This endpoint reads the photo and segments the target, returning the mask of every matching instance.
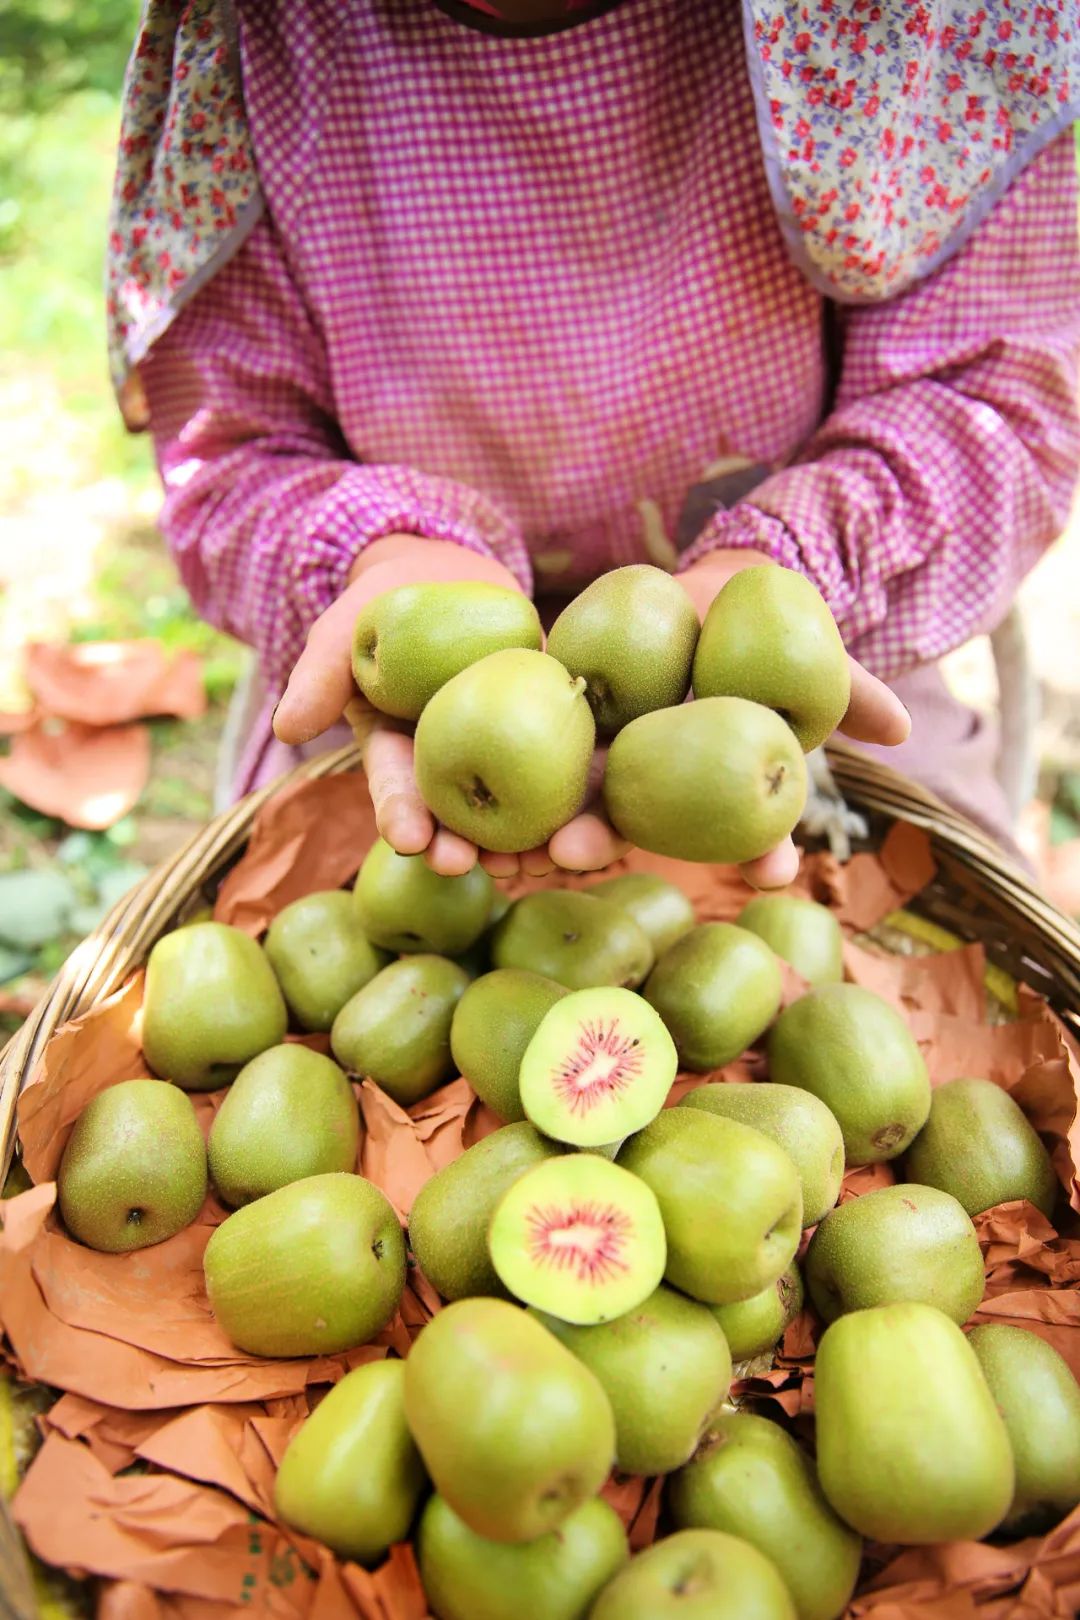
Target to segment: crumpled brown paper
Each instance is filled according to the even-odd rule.
[[[150,734],[145,725],[135,723],[101,729],[72,721],[45,718],[18,732],[11,739],[9,755],[0,760],[0,786],[43,814],[58,817],[74,827],[95,830],[111,827],[132,809],[149,779],[151,756]]]
[[[212,1230],[226,1212],[210,1198],[194,1225],[154,1249],[127,1256],[104,1255],[80,1249],[63,1234],[53,1213],[55,1183],[46,1183],[5,1203],[0,1241],[0,1325],[19,1376],[130,1411],[219,1402],[273,1399],[298,1393],[311,1384],[334,1382],[350,1367],[384,1354],[387,1345],[406,1351],[409,1340],[400,1318],[390,1325],[376,1345],[313,1361],[263,1361],[234,1350],[209,1313],[202,1277],[202,1255]]]
[[[23,1096],[18,1117],[26,1162],[39,1185],[4,1205],[0,1250],[0,1326],[13,1370],[66,1392],[42,1419],[45,1442],[16,1497],[15,1514],[35,1551],[49,1562],[101,1578],[103,1620],[225,1620],[243,1607],[291,1620],[428,1620],[412,1548],[396,1547],[382,1568],[369,1574],[273,1522],[272,1477],[286,1444],[324,1389],[353,1365],[390,1351],[401,1355],[441,1302],[414,1268],[398,1316],[374,1346],[309,1362],[269,1362],[237,1353],[212,1322],[202,1285],[201,1250],[224,1211],[211,1194],[195,1224],[166,1243],[132,1256],[97,1255],[68,1241],[54,1213],[54,1176],[71,1123],[87,1100],[110,1083],[146,1073],[139,1048],[140,975],[113,997],[54,1037]],[[987,1025],[980,946],[932,957],[892,958],[857,946],[847,938],[846,973],[896,1004],[918,1036],[936,1083],[960,1074],[982,1074],[1009,1089],[1045,1134],[1076,1210],[1080,1055],[1061,1023],[1034,993],[1022,992],[1017,1023]],[[1048,1536],[1001,1547],[963,1543],[941,1548],[870,1548],[848,1620],[1030,1620],[1080,1611],[1080,1511]],[[223,884],[215,914],[256,934],[293,897],[350,880],[375,832],[361,777],[337,777],[288,789],[263,808],[245,855]],[[987,1293],[976,1319],[1019,1322],[1048,1338],[1080,1376],[1080,1238],[1060,1232],[1026,1202],[991,1209],[977,1220],[987,1270]],[[405,1111],[368,1081],[356,1087],[364,1124],[358,1168],[383,1188],[403,1220],[425,1179],[499,1124],[460,1078]],[[915,895],[933,872],[927,839],[912,827],[896,826],[878,856],[860,856],[845,868],[823,854],[804,859],[797,889],[831,904],[849,936],[872,926]],[[774,1369],[737,1383],[736,1395],[769,1402],[802,1429],[812,1411],[816,1322],[807,1311],[790,1326]],[[751,894],[736,874],[633,854],[622,867],[659,871],[685,888],[703,920],[732,918]],[[638,1548],[658,1534],[662,1482],[614,1476],[605,1490]],[[850,1171],[841,1197],[853,1198],[895,1179],[890,1165]],[[752,1053],[711,1079],[760,1078],[762,1056]],[[212,1095],[193,1099],[205,1129],[219,1100]],[[669,1101],[710,1077],[683,1075]],[[553,885],[549,880],[511,885],[511,892]],[[787,975],[784,997],[799,993],[798,976]]]
[[[205,712],[206,700],[199,658],[186,650],[171,656],[153,640],[67,644],[30,643],[24,650],[26,689],[32,696],[26,709],[0,715],[0,734],[13,737],[8,757],[0,761],[0,784],[31,807],[84,829],[103,829],[114,824],[133,807],[146,784],[150,771],[151,741],[147,727],[133,722],[159,714],[191,719]]]
[[[215,907],[215,918],[258,935],[283,906],[302,894],[340,886],[353,877],[376,834],[373,812],[362,773],[346,773],[288,787],[269,801],[256,818],[246,852],[222,884]],[[872,927],[919,892],[935,873],[928,838],[916,828],[897,823],[889,832],[878,855],[856,855],[846,867],[825,853],[806,856],[790,892],[822,900],[834,907],[840,921],[858,932]],[[755,893],[734,868],[712,867],[633,851],[602,876],[637,870],[654,872],[679,886],[692,901],[700,921],[732,920]],[[553,874],[541,880],[520,877],[505,885],[508,895],[552,887],[588,888],[600,875]]]
[[[373,809],[362,774],[349,773],[291,785],[274,796],[257,815],[245,854],[222,883],[214,908],[214,918],[258,936],[281,909],[303,894],[340,887],[353,876],[376,835]]]
[[[206,711],[207,702],[200,660],[194,652],[182,651],[170,655],[158,642],[148,639],[122,642],[30,643],[23,650],[26,707],[0,713],[0,735],[14,735],[49,719],[64,719],[95,727],[112,726],[151,716],[198,717]]]
[[[122,642],[89,642],[76,644],[32,643],[25,648],[25,677],[40,712],[94,726],[110,726],[149,716],[201,717],[207,704],[200,659],[190,650],[169,654],[157,641],[146,639]]]

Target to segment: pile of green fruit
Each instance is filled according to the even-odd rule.
[[[276,1507],[282,1522],[367,1566],[412,1536],[430,1608],[440,1620],[836,1620],[858,1581],[864,1540],[919,1545],[1048,1527],[1080,1501],[1080,1391],[1066,1363],[1036,1334],[1000,1324],[961,1331],[982,1300],[985,1272],[971,1215],[1018,1197],[1051,1214],[1060,1190],[1042,1141],[1005,1091],[984,1079],[960,1079],[934,1089],[906,1022],[883,999],[842,980],[841,932],[828,909],[787,895],[754,899],[736,923],[700,922],[677,887],[641,872],[507,902],[482,869],[448,879],[376,842],[351,891],[307,895],[278,914],[262,945],[230,926],[200,922],[166,935],[150,954],[143,1010],[144,1056],[158,1079],[121,1082],[100,1093],[75,1122],[58,1174],[60,1207],[70,1235],[101,1250],[128,1251],[168,1238],[201,1214],[209,1182],[232,1212],[212,1230],[203,1261],[210,1308],[234,1346],[256,1356],[307,1358],[373,1341],[397,1313],[411,1260],[444,1302],[402,1360],[377,1352],[332,1388],[293,1438],[277,1474]],[[422,1186],[404,1232],[384,1192],[356,1172],[362,1127],[351,1077],[372,1081],[404,1108],[460,1073],[503,1123]],[[815,1457],[782,1424],[727,1402],[734,1363],[772,1350],[805,1302],[823,1327],[814,1370]],[[622,1522],[600,1493],[611,1472],[666,1477],[661,1539],[631,1559]],[[758,1043],[768,1056],[768,1081],[702,1083],[666,1107],[677,1071],[708,1075]],[[907,1180],[838,1204],[845,1168],[887,1161]],[[226,1088],[206,1143],[187,1093]],[[781,957],[811,986],[781,1011]],[[331,1058],[295,1039],[328,1034]]]
[[[842,719],[850,697],[849,663],[837,628],[822,598],[803,576],[776,566],[751,567],[737,574],[717,595],[700,630],[695,610],[680,584],[659,568],[636,564],[607,573],[582,592],[555,621],[543,652],[541,624],[532,603],[512,590],[481,583],[401,586],[376,598],[361,612],[354,632],[353,668],[357,685],[375,709],[415,724],[416,781],[427,806],[444,826],[487,850],[514,854],[541,846],[583,806],[596,736],[612,739],[603,780],[604,807],[618,832],[641,849],[693,861],[744,863],[766,854],[794,829],[806,805],[807,779],[803,753],[820,745]]]

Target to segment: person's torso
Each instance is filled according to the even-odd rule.
[[[740,7],[729,0],[625,0],[597,18],[542,37],[505,38],[449,18],[430,0],[359,0],[338,6],[259,1],[240,9],[247,106],[263,189],[328,354],[338,422],[353,454],[365,462],[405,464],[462,481],[493,498],[521,525],[542,581],[559,588],[620,563],[662,557],[692,488],[744,463],[775,465],[790,456],[820,419],[825,388],[821,300],[788,256],[769,196],[746,66]]]

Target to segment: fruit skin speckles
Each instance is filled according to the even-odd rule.
[[[343,1004],[391,960],[387,952],[372,944],[362,929],[352,894],[336,889],[308,894],[286,906],[272,921],[263,946],[295,1021],[306,1031],[328,1031]],[[418,935],[411,941],[416,948],[423,947]]]
[[[971,1216],[1011,1199],[1026,1198],[1051,1220],[1061,1187],[1044,1143],[1009,1093],[989,1080],[959,1077],[934,1088],[927,1122],[907,1152],[905,1167],[908,1179],[940,1188],[956,1197]]]
[[[1015,1493],[1003,1526],[1011,1534],[1035,1535],[1051,1528],[1080,1501],[1080,1388],[1068,1364],[1054,1348],[1031,1331],[999,1322],[978,1325],[968,1337],[1008,1430],[1016,1464]]]
[[[645,715],[631,722],[613,739],[606,762],[602,794],[609,818],[622,836],[642,850],[688,861],[734,864],[755,860],[777,846],[796,827],[806,803],[808,771],[794,733],[770,709],[738,697],[711,697]]]
[[[521,1121],[494,1131],[430,1178],[415,1197],[409,1217],[409,1240],[421,1272],[446,1301],[476,1295],[505,1296],[505,1290],[489,1256],[487,1234],[492,1214],[508,1188],[527,1171],[562,1151],[558,1146],[539,1134],[530,1123]]]
[[[359,613],[354,630],[352,659],[355,682],[373,706],[396,718],[415,721],[438,690],[468,666],[493,653],[510,648],[537,650],[542,646],[542,628],[535,607],[524,594],[481,580],[403,585],[373,598]]]
[[[405,1404],[408,1423],[436,1489],[474,1533],[502,1543],[529,1542],[552,1531],[602,1488],[615,1456],[615,1424],[609,1401],[597,1378],[521,1308],[499,1300],[471,1298],[449,1304],[429,1322],[415,1340],[405,1364]]]
[[[231,1081],[242,1066],[260,1052],[283,1041],[287,1026],[287,1007],[263,947],[239,929],[212,921],[192,924],[163,936],[153,947],[148,962],[143,1001],[142,1044],[148,1066],[156,1074],[188,1090],[215,1090]]]
[[[800,1620],[836,1620],[845,1610],[858,1577],[862,1551],[861,1538],[839,1519],[822,1494],[811,1458],[779,1424],[750,1412],[725,1410],[714,1415],[698,1453],[669,1482],[666,1504],[676,1527],[700,1526],[743,1538],[774,1563],[796,1603]]]
[[[475,1535],[437,1494],[423,1511],[418,1534],[418,1554],[423,1585],[433,1611],[445,1620],[476,1620],[476,1616],[520,1616],[535,1620],[587,1615],[592,1600],[629,1559],[626,1533],[616,1512],[601,1498],[583,1503],[552,1532],[530,1543],[508,1546]]]
[[[450,1035],[452,1057],[460,1073],[467,1079],[477,1094],[500,1118],[508,1122],[524,1120],[518,1081],[521,1060],[546,1011],[569,992],[550,978],[521,969],[497,969],[476,979],[465,991],[454,1013]]]
[[[492,938],[492,960],[497,968],[531,970],[573,990],[605,986],[637,987],[653,967],[654,953],[648,937],[632,916],[610,901],[583,891],[551,890],[527,895],[515,903],[497,925]]]
[[[408,1431],[404,1410],[404,1363],[387,1357],[354,1369],[336,1384],[291,1439],[275,1480],[274,1499],[278,1516],[295,1529],[320,1539],[340,1556],[371,1567],[383,1561],[389,1546],[406,1538],[427,1482],[422,1464]]]
[[[643,1614],[677,1614],[689,1620],[744,1620],[752,1614],[756,1620],[797,1620],[796,1610],[774,1564],[745,1540],[716,1531],[699,1529],[680,1531],[652,1544],[634,1557],[601,1594],[591,1610],[589,1620],[635,1620]]]
[[[571,1326],[548,1314],[538,1319],[598,1377],[610,1399],[616,1420],[617,1468],[626,1473],[653,1475],[681,1467],[693,1453],[709,1419],[727,1395],[733,1368],[727,1342],[710,1309],[661,1285],[632,1312],[597,1326]]]
[[[706,1304],[729,1304],[757,1293],[784,1272],[795,1255],[801,1234],[802,1198],[798,1175],[789,1156],[774,1141],[738,1121],[678,1106],[667,1109],[623,1146],[616,1162],[652,1188],[660,1205],[668,1243],[666,1282]]]
[[[400,855],[380,838],[375,841],[362,863],[353,891],[356,917],[366,936],[385,950],[404,953],[427,952],[455,957],[470,949],[487,926],[496,890],[489,875],[478,864],[469,872],[452,878],[433,872],[421,855]]]
[[[222,1330],[238,1348],[255,1355],[291,1357],[336,1353],[370,1341],[396,1313],[404,1285],[406,1262],[404,1238],[395,1211],[379,1188],[359,1175],[340,1172],[306,1177],[279,1189],[234,1212],[212,1233],[204,1255],[205,1280],[211,1308]]]
[[[660,958],[646,982],[643,993],[672,1034],[682,1067],[705,1074],[736,1059],[764,1033],[778,1012],[781,999],[781,973],[777,956],[763,941],[747,931],[727,923],[704,923],[684,935]]]
[[[539,847],[576,814],[585,800],[596,729],[583,689],[556,660],[539,651],[513,650],[493,653],[458,673],[431,698],[417,723],[414,760],[417,785],[426,804],[442,824],[485,849],[511,854]]]
[[[791,729],[804,753],[822,745],[842,720],[850,700],[850,664],[837,626],[821,595],[804,576],[773,564],[740,569],[720,590],[705,617],[692,668],[695,697],[728,696],[751,700],[776,712]]]
[[[834,915],[828,908],[815,902],[787,895],[759,895],[749,902],[737,919],[738,926],[756,934],[782,958],[791,964],[811,986],[843,981],[843,935]]]
[[[404,1108],[426,1096],[454,1073],[449,1038],[454,1011],[470,982],[468,973],[458,964],[438,955],[421,954],[404,956],[381,971],[344,1005],[331,1028],[331,1047],[337,1061],[352,1074],[371,1079]]]
[[[207,1192],[207,1156],[202,1134],[189,1096],[163,1081],[138,1079],[115,1083],[92,1099],[78,1116],[69,1136],[58,1170],[58,1203],[70,1235],[78,1241],[105,1253],[127,1252],[164,1241],[190,1224],[200,1212]]]
[[[614,903],[633,918],[645,933],[657,958],[695,925],[695,913],[689,898],[675,885],[650,873],[632,871],[603,881],[592,886],[588,892],[594,897]]]
[[[684,588],[664,570],[645,565],[631,565],[608,572],[588,586],[558,616],[548,636],[547,653],[562,662],[571,673],[584,679],[586,695],[601,735],[611,735],[644,713],[681,704],[689,691],[691,666],[699,634],[697,614]],[[625,656],[628,645],[634,647],[633,659]]]
[[[904,1302],[855,1311],[833,1321],[820,1340],[815,1365],[815,1414],[818,1476],[833,1509],[858,1532],[877,1541],[918,1545],[983,1538],[998,1526],[1010,1507],[1014,1485],[1014,1461],[1008,1434],[974,1351],[960,1328],[940,1311],[924,1303]],[[891,1458],[887,1480],[874,1459]]]
[[[803,1263],[807,1289],[817,1313],[828,1323],[845,1312],[906,1300],[931,1304],[963,1326],[983,1300],[985,1278],[982,1252],[973,1223],[958,1201],[940,1190],[908,1183],[876,1189],[829,1212],[816,1229]]]
[[[356,1098],[341,1068],[331,1060],[294,1042],[271,1048],[250,1061],[233,1082],[215,1116],[209,1133],[208,1152],[211,1177],[224,1202],[236,1207],[309,1175],[354,1170],[360,1137],[360,1126]]]
[[[799,1086],[820,1098],[832,1111],[841,1127],[848,1167],[891,1159],[905,1150],[925,1123],[931,1109],[931,1090],[925,1060],[904,1019],[887,1001],[858,985],[843,983],[823,986],[804,995],[781,1013],[770,1035],[768,1050],[770,1077],[774,1082]]]
[[[826,1105],[809,1091],[774,1081],[766,1084],[744,1082],[710,1083],[701,1086],[683,1096],[681,1106],[727,1116],[769,1136],[789,1155],[799,1175],[803,1197],[803,1228],[816,1225],[837,1202],[845,1167],[843,1139],[838,1121]]]

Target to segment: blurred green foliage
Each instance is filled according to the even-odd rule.
[[[115,95],[119,86],[141,9],[138,0],[0,0],[0,110],[32,109],[42,112],[77,90],[92,89]]]
[[[102,293],[105,224],[112,179],[122,79],[140,11],[137,0],[0,0],[0,351],[5,369],[32,363],[46,366],[62,390],[64,406],[90,431],[101,472],[145,476],[149,466],[148,445],[125,434],[118,420],[105,375]]]
[[[193,611],[189,597],[177,580],[176,571],[154,530],[133,529],[124,536],[124,544],[104,551],[95,582],[96,616],[73,625],[70,640],[80,642],[152,637],[170,652],[193,651],[203,659],[203,680],[210,703],[226,702],[243,670],[245,654],[240,644],[216,631]]]
[[[141,491],[156,486],[149,438],[125,433],[110,389],[105,348],[103,289],[106,224],[114,171],[123,78],[141,11],[140,0],[0,0],[0,405],[6,383],[14,400],[41,400],[40,423],[32,423],[28,441],[59,444],[57,472],[75,507],[86,487],[117,475],[131,482],[129,512],[99,545],[90,609],[83,602],[68,631],[74,641],[152,637],[169,650],[198,652],[212,709],[206,721],[153,720],[150,725],[154,762],[151,780],[133,813],[105,832],[74,831],[0,791],[0,986],[33,996],[62,963],[71,947],[160,854],[162,822],[173,824],[176,838],[208,816],[222,710],[242,665],[243,651],[196,615],[157,533],[145,519]],[[11,498],[32,497],[41,472],[35,462]],[[0,1011],[0,1041],[18,1024],[18,1011]]]

